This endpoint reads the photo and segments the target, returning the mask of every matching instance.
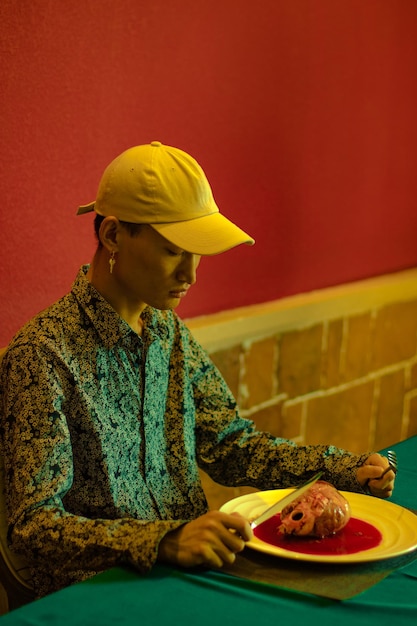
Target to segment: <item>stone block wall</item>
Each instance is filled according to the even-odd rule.
[[[401,273],[282,301],[198,320],[190,320],[189,325],[227,381],[239,404],[243,416],[253,419],[258,427],[280,437],[289,438],[300,444],[329,443],[358,453],[382,449],[417,433],[417,271],[412,270]],[[211,506],[215,507],[247,490],[220,487],[203,474],[203,481]],[[227,338],[227,328],[233,336]]]

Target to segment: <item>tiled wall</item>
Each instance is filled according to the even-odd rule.
[[[259,428],[303,444],[329,443],[357,452],[380,449],[417,433],[417,269],[376,279],[274,303],[269,307],[256,307],[190,321],[189,326],[207,349],[228,383],[238,401],[243,415],[253,419]],[[220,487],[203,474],[204,483],[211,507],[215,507],[246,490]],[[238,324],[242,327],[236,337],[227,338],[227,327],[233,335]],[[221,337],[216,340],[219,329]]]

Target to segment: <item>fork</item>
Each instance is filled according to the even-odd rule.
[[[391,470],[396,474],[398,470],[398,462],[396,453],[392,450],[388,450],[387,452],[387,456],[389,464],[382,474],[379,478],[382,478],[387,472]]]

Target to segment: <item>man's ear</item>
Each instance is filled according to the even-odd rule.
[[[107,216],[102,222],[100,226],[99,233],[99,238],[102,245],[110,252],[117,252],[119,243],[119,233],[121,228],[119,220],[114,216]]]

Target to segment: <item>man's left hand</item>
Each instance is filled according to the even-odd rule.
[[[382,475],[389,465],[388,459],[378,453],[374,453],[367,458],[365,462],[357,471],[357,480],[364,489],[368,489],[371,494],[377,497],[383,498],[387,498],[391,496],[393,492],[395,479],[395,474],[393,470],[390,470],[382,476]]]

